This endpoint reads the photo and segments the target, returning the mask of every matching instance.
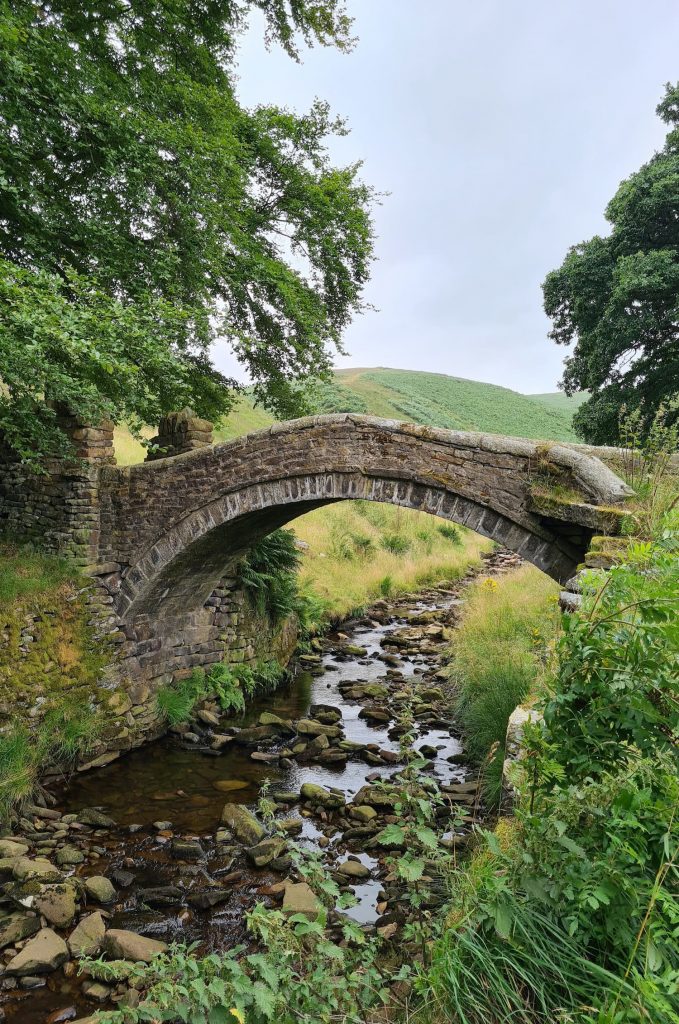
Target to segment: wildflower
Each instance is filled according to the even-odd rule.
[[[495,591],[498,589],[498,585],[497,581],[491,578],[486,578],[482,585],[484,589],[491,591]]]

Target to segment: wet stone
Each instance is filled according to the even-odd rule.
[[[205,852],[201,844],[198,840],[192,840],[174,839],[171,844],[171,854],[175,859],[193,861],[204,859]]]

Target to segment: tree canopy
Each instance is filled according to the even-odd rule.
[[[0,1],[0,429],[6,440],[26,460],[60,448],[50,403],[66,403],[79,416],[154,423],[163,412],[190,404],[199,415],[214,418],[229,410],[234,384],[215,370],[208,350],[216,337],[225,338],[249,373],[258,395],[276,414],[290,414],[301,391],[290,387],[292,379],[326,372],[352,314],[359,310],[372,256],[371,189],[360,181],[358,166],[334,167],[328,158],[327,138],[347,131],[320,101],[302,116],[276,105],[244,110],[234,91],[235,46],[252,8],[264,15],[268,43],[282,45],[294,60],[301,43],[351,47],[351,23],[340,0],[99,0],[85,5],[74,0]]]
[[[670,422],[677,420],[679,391],[679,85],[669,85],[656,111],[669,127],[664,147],[621,185],[605,211],[612,230],[606,237],[597,236],[570,249],[561,267],[548,275],[543,286],[546,313],[553,319],[552,338],[559,344],[576,344],[566,360],[562,385],[568,394],[587,389],[592,396],[579,408],[573,421],[580,435],[595,444],[618,442],[621,409],[636,417],[645,433],[659,414]]]

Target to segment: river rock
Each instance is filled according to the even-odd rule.
[[[82,863],[85,859],[84,853],[80,850],[71,846],[65,846],[57,851],[55,858],[57,864],[61,867],[73,866]]]
[[[275,837],[266,838],[256,845],[246,850],[246,854],[249,860],[258,868],[264,867],[280,856],[286,848],[286,841],[284,837],[274,836]]]
[[[272,726],[280,733],[292,735],[296,732],[291,721],[282,718],[270,712],[262,712],[259,717],[259,726]]]
[[[12,839],[0,839],[0,859],[9,858],[16,858],[24,856],[29,852],[29,846]]]
[[[284,892],[282,908],[283,913],[287,915],[302,914],[311,920],[315,919],[322,908],[322,905],[309,885],[305,882],[296,883],[286,882]]]
[[[134,932],[121,929],[109,929],[104,938],[103,947],[106,953],[113,959],[121,959],[136,962],[150,963],[155,956],[166,951],[168,947],[166,943],[140,935]]]
[[[357,821],[365,823],[369,822],[377,816],[377,812],[374,807],[364,804],[365,805],[351,806],[349,809],[349,813],[350,817]]]
[[[33,935],[41,929],[40,920],[37,915],[18,912],[12,914],[0,921],[0,949],[13,945]]]
[[[102,1003],[108,1000],[112,991],[110,987],[94,980],[88,980],[83,983],[82,987],[82,991],[85,996],[92,1001]]]
[[[232,890],[226,888],[214,886],[196,892],[189,895],[188,899],[188,903],[193,907],[200,910],[207,910],[219,905],[229,900],[232,894]]]
[[[112,902],[116,896],[116,891],[113,885],[109,879],[103,876],[95,876],[87,877],[84,881],[85,890],[88,896],[98,902],[104,904]]]
[[[95,956],[101,948],[105,933],[105,925],[101,913],[97,911],[82,918],[68,939],[68,946],[73,957],[86,956]]]
[[[342,795],[330,792],[322,787],[312,783],[304,783],[301,788],[301,794],[304,799],[314,803],[322,805],[325,809],[337,809],[345,806],[345,799]]]
[[[227,779],[225,780],[217,780],[212,783],[213,788],[219,792],[228,792],[240,790],[248,787],[251,784],[244,780],[232,779]]]
[[[12,874],[17,881],[35,881],[44,883],[57,882],[61,881],[63,877],[61,872],[57,870],[51,862],[44,858],[39,857],[32,860],[26,857],[20,857],[13,861]]]
[[[33,897],[33,908],[43,915],[51,926],[61,929],[66,928],[71,925],[76,915],[77,907],[76,895],[73,886],[68,884],[55,884],[41,887],[41,891]]]
[[[374,721],[380,723],[388,723],[391,719],[391,714],[382,708],[374,706],[368,706],[361,709],[358,717],[368,721]]]
[[[65,941],[50,928],[43,928],[34,937],[30,939],[21,951],[9,961],[5,969],[5,974],[19,977],[45,974],[57,969],[69,959],[69,952]]]
[[[321,734],[315,737],[314,737],[307,747],[307,753],[318,753],[326,749],[331,745],[327,735]]]
[[[348,860],[337,867],[339,873],[348,877],[361,880],[370,877],[370,869],[365,865],[358,861]]]
[[[215,713],[205,709],[201,709],[197,711],[196,716],[200,722],[211,727],[218,727],[220,723],[220,719]]]
[[[168,885],[140,889],[138,893],[139,901],[147,906],[155,908],[160,907],[177,905],[183,902],[184,895],[183,890],[176,886]]]
[[[235,744],[244,745],[257,744],[267,739],[269,739],[277,735],[277,729],[269,724],[265,726],[259,726],[244,728],[235,733],[233,740]]]
[[[342,713],[340,709],[332,705],[322,704],[312,704],[309,710],[312,719],[320,721],[323,724],[332,724],[341,721],[342,717]]]
[[[205,856],[205,852],[200,842],[196,839],[174,839],[171,844],[171,854],[173,858],[181,860],[194,861],[202,860]]]
[[[399,796],[398,792],[371,785],[366,785],[360,789],[354,798],[354,806],[368,805],[379,810],[387,810],[392,809],[399,800]]]
[[[271,793],[271,799],[278,804],[288,804],[295,803],[300,799],[300,794],[294,791],[280,791]]]
[[[326,736],[335,738],[340,736],[342,731],[339,726],[324,725],[317,721],[310,719],[300,719],[296,724],[297,733],[302,735],[317,736],[322,734]]]
[[[248,846],[254,846],[266,836],[266,829],[246,807],[237,804],[226,803],[222,811],[221,822],[230,828],[238,840]]]
[[[93,807],[87,807],[80,810],[77,815],[77,819],[79,823],[99,828],[110,828],[115,827],[115,821],[104,813],[99,808]]]

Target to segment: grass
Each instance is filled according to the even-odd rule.
[[[579,392],[571,396],[566,395],[563,391],[528,395],[527,397],[546,406],[547,408],[572,417],[589,396],[589,392]]]
[[[101,713],[85,702],[73,699],[67,699],[48,710],[41,722],[30,730],[21,723],[12,725],[9,729],[0,735],[0,822],[5,821],[13,808],[30,799],[36,787],[41,772],[47,764],[54,768],[69,767],[80,756],[86,753],[98,738],[104,725]]]
[[[156,695],[156,702],[158,710],[171,727],[187,722],[190,718],[197,703],[206,696],[207,688],[205,673],[201,670],[196,670],[185,678],[160,688]]]
[[[384,504],[358,501],[343,503],[308,513],[294,522],[293,527],[298,538],[310,547],[304,551],[300,573],[302,589],[311,591],[320,598],[329,617],[338,620],[363,607],[375,598],[389,596],[441,580],[455,580],[464,575],[470,564],[479,562],[480,554],[491,549],[492,543],[457,526],[452,535],[439,532],[445,522],[431,515]]]
[[[65,560],[8,543],[1,543],[0,548],[0,604],[7,605],[17,601],[40,597],[55,591],[73,578],[73,570]]]
[[[545,670],[545,654],[557,631],[560,617],[556,600],[558,585],[532,566],[524,565],[504,577],[479,581],[471,590],[461,625],[456,632],[451,651],[453,657],[451,674],[458,686],[457,712],[465,733],[467,749],[476,762],[484,765],[485,788],[489,799],[495,800],[499,796],[506,730],[508,719],[514,708],[539,690]]]

